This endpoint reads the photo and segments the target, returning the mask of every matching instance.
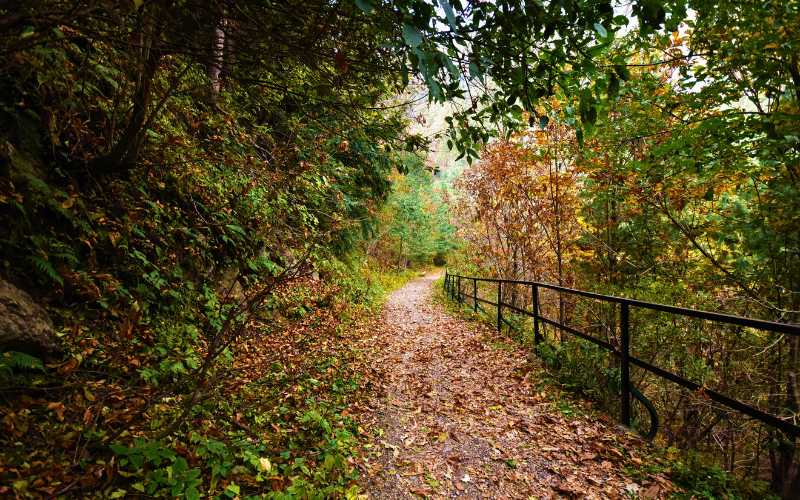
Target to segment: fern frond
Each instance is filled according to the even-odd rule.
[[[9,351],[3,353],[0,357],[0,369],[6,371],[14,368],[32,370],[40,370],[44,371],[44,364],[40,358],[16,351]]]
[[[32,255],[27,257],[27,259],[42,276],[48,278],[52,281],[57,283],[63,287],[63,280],[61,277],[49,261],[38,256]]]

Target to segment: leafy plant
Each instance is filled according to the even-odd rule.
[[[15,351],[8,351],[0,353],[0,377],[7,378],[13,376],[15,372],[34,371],[44,371],[45,369],[43,362],[40,358],[24,353]]]

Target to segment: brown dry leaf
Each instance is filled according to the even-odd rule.
[[[561,482],[556,486],[556,490],[563,493],[574,494],[578,494],[586,491],[576,484],[574,478],[570,478]]]
[[[93,414],[92,415],[91,407],[87,407],[84,412],[83,415],[83,422],[86,426],[87,425],[91,422]]]
[[[661,494],[661,488],[657,483],[648,487],[647,489],[640,493],[640,498],[653,499],[660,498]]]
[[[65,407],[63,403],[59,402],[51,402],[47,404],[47,408],[53,411],[56,415],[59,421],[64,421],[64,415]]]
[[[66,375],[74,371],[80,364],[81,360],[75,357],[73,357],[58,367],[57,372],[62,375]]]

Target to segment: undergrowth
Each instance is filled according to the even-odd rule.
[[[168,437],[151,432],[162,428],[182,405],[181,397],[157,397],[159,376],[138,368],[136,358],[129,358],[129,376],[139,380],[127,387],[103,378],[87,366],[39,365],[35,359],[3,356],[4,374],[30,386],[41,387],[37,394],[16,398],[7,390],[2,391],[3,422],[6,432],[0,454],[2,493],[23,497],[61,495],[115,498],[129,497],[306,498],[352,497],[358,493],[353,458],[363,432],[348,414],[348,408],[362,396],[358,369],[362,355],[352,342],[358,338],[357,325],[376,311],[388,293],[414,275],[412,271],[388,272],[360,263],[331,262],[320,279],[305,278],[278,290],[273,307],[281,313],[249,325],[254,330],[248,341],[224,356],[225,368],[199,397],[186,422]],[[192,359],[184,356],[178,369],[171,360],[170,370],[191,369]],[[114,420],[124,430],[114,435]],[[66,393],[58,383],[77,389]],[[92,353],[86,352],[85,359],[92,362]]]

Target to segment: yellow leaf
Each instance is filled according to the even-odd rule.
[[[264,472],[269,472],[271,469],[271,463],[269,459],[265,457],[263,457],[259,459],[259,463],[260,469]]]

